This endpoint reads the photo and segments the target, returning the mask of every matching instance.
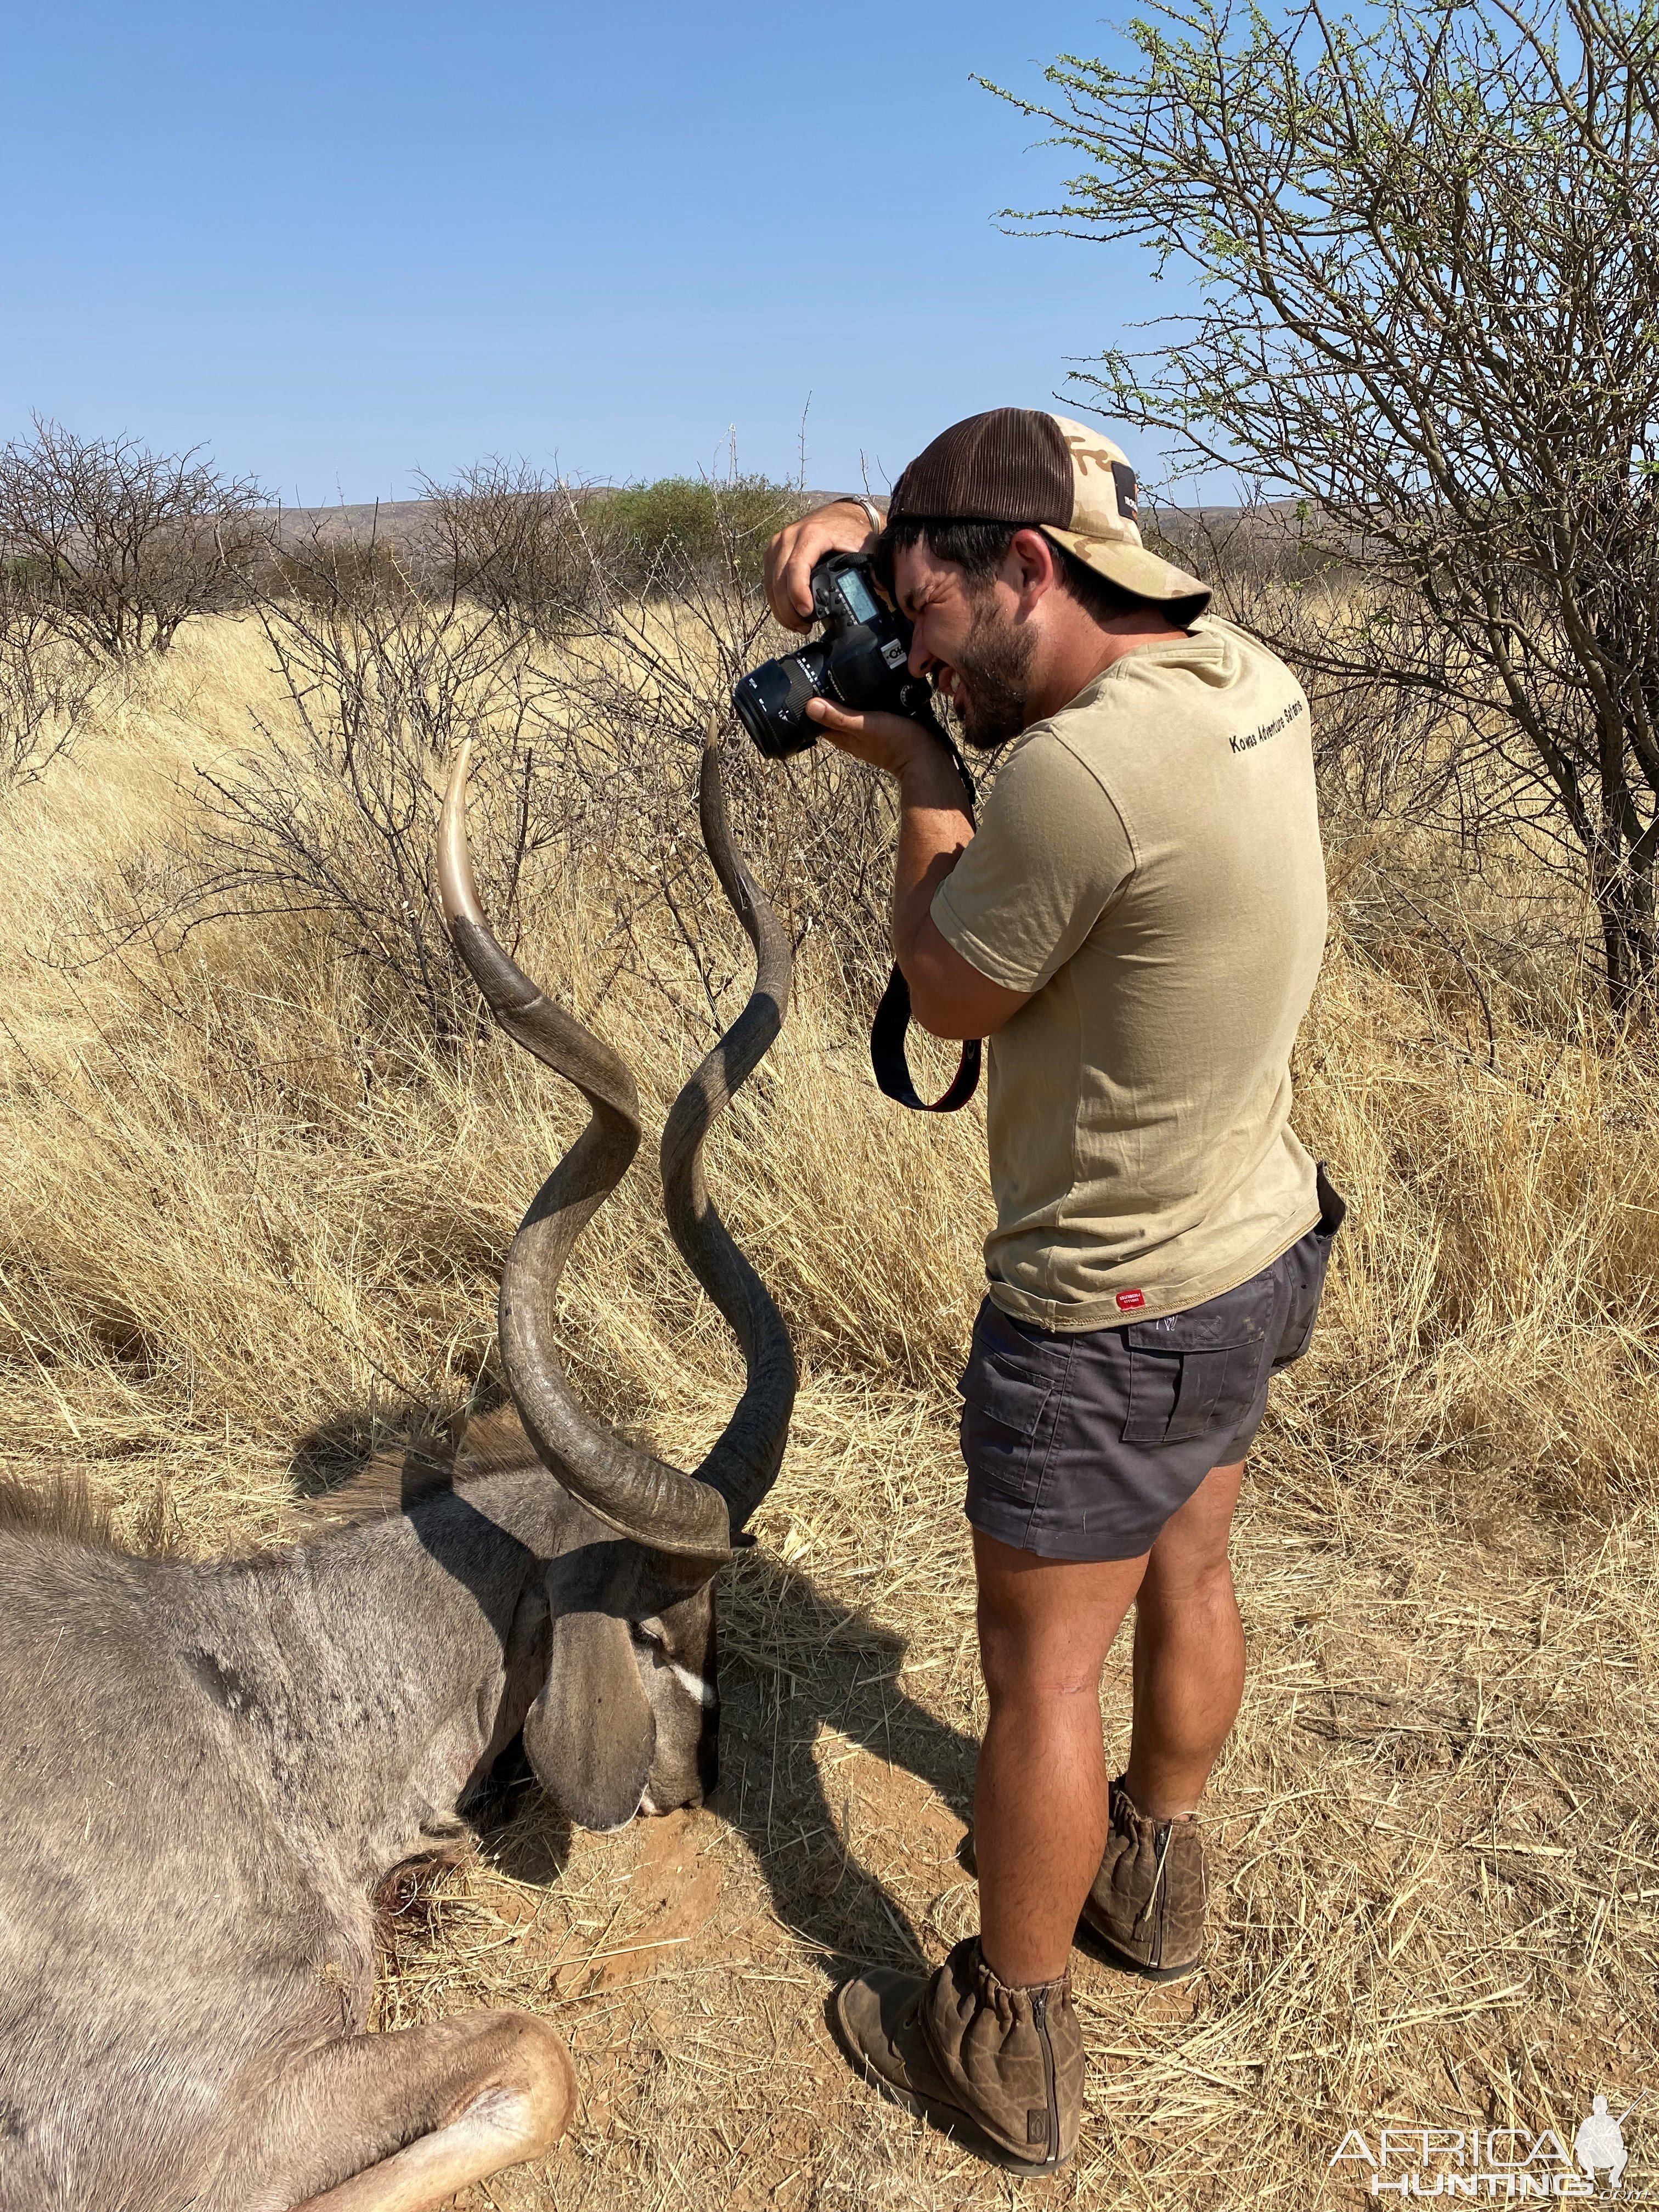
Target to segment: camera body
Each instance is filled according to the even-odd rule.
[[[760,752],[778,759],[806,750],[817,741],[819,732],[805,711],[811,698],[822,696],[854,712],[884,711],[927,722],[933,721],[931,687],[907,672],[913,625],[878,598],[871,561],[861,553],[836,552],[820,558],[811,572],[815,620],[823,624],[823,634],[799,649],[764,663],[742,678],[732,694],[734,711]]]

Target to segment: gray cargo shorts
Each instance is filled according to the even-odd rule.
[[[1243,1459],[1264,1415],[1271,1376],[1307,1350],[1322,1293],[1332,1247],[1347,1208],[1320,1169],[1321,1223],[1246,1283],[1189,1310],[1154,1320],[1079,1333],[1054,1333],[1008,1315],[988,1298],[980,1310],[963,1376],[961,1446],[969,1474],[964,1510],[972,1527],[1013,1547],[1047,1558],[1086,1562],[1136,1558],[1148,1552],[1165,1522],[1214,1468]]]

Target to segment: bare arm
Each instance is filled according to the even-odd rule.
[[[961,779],[947,751],[919,725],[884,713],[854,715],[820,698],[811,702],[806,712],[840,748],[895,775],[899,784],[900,823],[895,874],[892,933],[894,957],[909,988],[914,1018],[935,1036],[953,1039],[994,1036],[1032,995],[1003,987],[982,974],[950,945],[932,919],[931,906],[939,885],[952,870],[975,834]]]

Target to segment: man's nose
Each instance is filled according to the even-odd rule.
[[[917,635],[914,633],[907,662],[908,672],[914,678],[929,675],[934,665],[933,656],[924,649]]]

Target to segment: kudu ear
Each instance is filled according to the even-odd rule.
[[[656,1722],[641,1680],[628,1621],[606,1613],[575,1609],[554,1614],[547,1679],[524,1723],[523,1744],[538,1782],[570,1820],[586,1830],[607,1830],[623,1826],[636,1814],[655,1753]]]

